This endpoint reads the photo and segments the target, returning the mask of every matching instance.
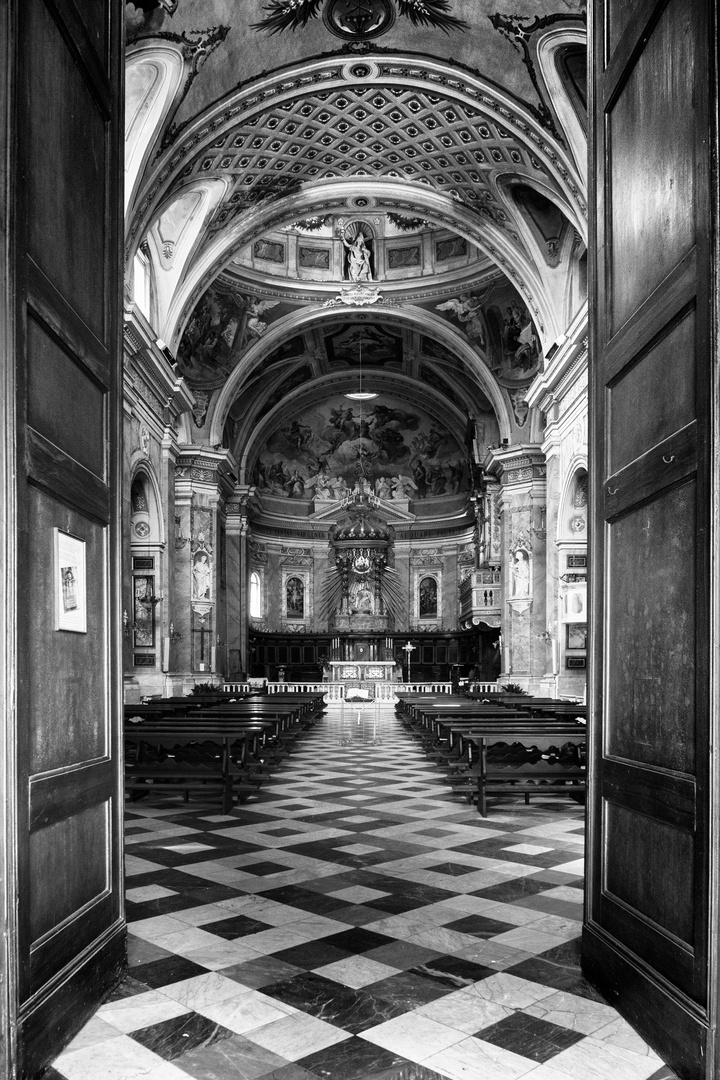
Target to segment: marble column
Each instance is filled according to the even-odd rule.
[[[485,469],[501,483],[500,504],[503,581],[503,611],[502,624],[503,654],[502,678],[507,682],[517,682],[532,692],[537,691],[546,673],[547,663],[546,618],[546,511],[547,490],[545,457],[538,444],[523,444],[491,450],[485,462]]]
[[[177,692],[179,682],[184,688],[196,682],[212,681],[216,673],[222,674],[226,640],[226,599],[227,577],[226,548],[221,544],[226,525],[225,505],[235,485],[234,463],[228,450],[212,450],[204,446],[182,446],[175,464],[175,542],[173,584],[173,630],[170,653],[170,676]]]
[[[226,539],[227,561],[226,586],[226,624],[225,628],[228,660],[228,674],[231,679],[237,679],[240,675],[248,673],[249,589],[248,532],[249,528],[247,505],[252,488],[238,485],[226,507]]]

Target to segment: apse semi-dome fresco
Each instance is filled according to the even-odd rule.
[[[385,395],[361,404],[339,394],[279,426],[267,440],[255,463],[252,482],[262,491],[291,498],[344,499],[351,491],[359,489],[383,499],[417,499],[458,494],[467,487],[468,472],[466,452],[452,433],[435,419],[399,398]]]

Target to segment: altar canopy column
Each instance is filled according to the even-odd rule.
[[[213,451],[203,447],[183,447],[177,459],[175,470],[175,544],[173,640],[171,654],[172,680],[179,684],[174,689],[181,692],[183,682],[209,681],[223,657],[226,640],[226,609],[225,506],[235,487],[235,477],[232,471],[232,459],[227,450]]]
[[[519,681],[530,690],[536,690],[546,670],[546,506],[547,490],[545,456],[537,444],[528,444],[490,451],[484,467],[499,479],[501,486],[500,509],[504,599],[502,621],[503,659],[502,673],[511,681]]]

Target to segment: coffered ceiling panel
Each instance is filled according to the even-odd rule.
[[[494,177],[505,172],[525,175],[546,174],[542,164],[503,124],[487,122],[479,110],[438,93],[390,85],[381,87],[351,87],[299,97],[248,119],[184,169],[180,177],[220,174],[233,176],[233,185],[212,223],[215,230],[225,225],[235,213],[270,195],[292,193],[302,182],[359,176],[408,180],[426,185],[459,200],[504,228],[509,218],[494,189]]]

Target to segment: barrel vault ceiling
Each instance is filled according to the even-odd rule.
[[[586,240],[584,82],[585,18],[579,0],[514,0],[511,15],[498,0],[143,0],[126,4],[126,287],[175,357],[197,398],[191,439],[225,442],[240,461],[257,417],[289,410],[296,395],[338,393],[356,377],[357,357],[349,347],[335,347],[338,336],[362,340],[353,327],[373,327],[385,338],[382,349],[367,338],[364,360],[369,376],[390,392],[434,394],[457,424],[478,413],[494,412],[501,436],[529,440],[522,395],[547,350],[565,330],[583,299],[583,253]],[[343,255],[342,234],[359,228],[372,238],[373,274],[353,295]],[[508,364],[507,333],[513,318],[534,350],[522,364]]]

